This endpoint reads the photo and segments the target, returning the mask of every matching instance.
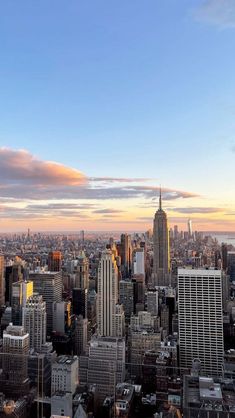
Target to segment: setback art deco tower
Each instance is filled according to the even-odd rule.
[[[162,208],[162,201],[161,190],[160,188],[159,204],[159,208],[155,214],[154,220],[153,231],[154,256],[153,261],[154,286],[168,286],[170,278],[169,271],[169,237],[167,220],[167,216],[165,212]]]

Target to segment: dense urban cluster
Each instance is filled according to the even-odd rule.
[[[214,237],[193,230],[192,220],[188,220],[187,231],[179,231],[177,226],[168,230],[167,214],[162,207],[162,200],[160,195],[159,206],[154,218],[153,229],[143,233],[128,234],[86,233],[53,234],[33,233],[0,235],[0,417],[37,418],[45,417],[96,418],[102,417],[145,418],[171,418],[235,417],[235,248],[227,243],[220,244]]]

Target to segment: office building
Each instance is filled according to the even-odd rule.
[[[230,278],[230,282],[235,281],[235,251],[228,251],[227,254],[227,268],[228,274]]]
[[[2,255],[0,255],[0,307],[4,305],[5,303],[5,285],[4,268],[4,256]]]
[[[46,342],[46,304],[43,300],[41,295],[34,294],[34,295],[29,297],[26,303],[26,305],[22,310],[22,324],[25,330],[29,335],[30,348],[33,348],[35,351],[40,352],[43,346]]]
[[[154,285],[159,286],[169,286],[169,239],[167,217],[166,212],[162,208],[162,204],[161,189],[160,191],[159,204],[159,208],[155,214],[153,232],[154,253],[153,260]]]
[[[88,289],[86,288],[73,288],[72,292],[72,296],[73,314],[74,314],[78,316],[82,314],[83,318],[87,318],[88,300]]]
[[[230,379],[204,377],[204,376],[185,375],[183,385],[183,416],[189,418],[198,418],[202,417],[209,418],[235,418],[235,391],[233,383]]]
[[[53,331],[60,334],[66,334],[69,330],[71,326],[71,302],[69,301],[63,301],[59,302],[55,302],[53,306]]]
[[[110,250],[105,250],[102,254],[101,259],[99,263],[98,274],[98,283],[97,306],[97,319],[98,331],[99,335],[104,336],[116,336],[116,324],[115,319],[116,309],[116,305],[118,302],[118,271],[116,263],[114,256]]]
[[[26,305],[27,299],[31,296],[33,295],[33,282],[31,281],[18,281],[12,284],[11,300],[12,314],[12,321],[14,325],[22,325],[22,310]]]
[[[94,384],[98,387],[99,400],[102,401],[108,396],[114,396],[116,384],[124,382],[125,376],[125,340],[121,338],[105,337],[99,337],[93,336],[89,344],[88,356],[80,356],[79,362],[80,382],[82,384]]]
[[[73,395],[75,394],[78,384],[78,356],[58,356],[52,366],[51,387],[51,391],[52,395],[58,392],[67,392]]]
[[[115,336],[118,337],[124,337],[125,333],[125,316],[124,312],[123,305],[119,304],[116,305],[115,320]]]
[[[42,270],[38,270],[40,271],[30,272],[29,275],[30,280],[34,282],[34,292],[42,295],[43,299],[46,303],[47,323],[47,335],[49,336],[53,329],[53,307],[55,302],[62,302],[62,290],[63,286],[62,281],[62,272],[46,272]]]
[[[48,255],[48,271],[53,272],[57,272],[61,271],[62,263],[62,255],[60,251],[51,251]]]
[[[3,333],[2,360],[2,373],[0,379],[0,387],[3,388],[5,395],[10,395],[14,399],[19,397],[27,393],[29,389],[28,368],[28,361],[27,357],[29,350],[29,335],[22,326],[15,326],[12,324],[10,324]]]
[[[80,316],[75,316],[74,323],[74,354],[79,356],[84,354],[86,350],[88,338],[88,319],[83,317],[82,315],[78,315]]]
[[[130,320],[131,315],[134,313],[134,285],[132,281],[130,280],[121,280],[119,283],[119,298],[120,302],[123,306],[126,320]]]
[[[73,410],[73,398],[71,393],[67,392],[57,392],[51,396],[51,418],[70,418],[74,417]]]
[[[151,290],[148,290],[147,293],[147,311],[153,315],[158,315],[158,291],[155,289]]]
[[[227,271],[228,257],[228,251],[227,244],[223,243],[222,244],[221,248],[222,260],[222,267],[225,272]]]
[[[196,270],[182,269],[178,269],[178,304],[179,326],[179,342],[180,366],[184,368],[191,368],[194,359],[199,359],[201,363],[201,371],[207,375],[217,375],[222,373],[224,349],[223,336],[222,288],[222,284],[221,271],[200,269]]]
[[[134,275],[138,275],[141,274],[145,276],[145,249],[143,248],[138,248],[134,250],[133,255],[133,271]]]
[[[88,289],[89,287],[89,260],[85,255],[84,251],[80,251],[79,255],[75,261],[76,261],[76,263],[74,267],[75,279],[74,287],[76,288],[83,289]]]
[[[120,247],[121,265],[121,273],[123,278],[125,278],[130,277],[132,260],[132,252],[131,237],[127,234],[122,234],[121,237]]]
[[[12,284],[18,281],[23,281],[24,275],[24,270],[23,265],[21,260],[17,258],[15,262],[10,264],[6,266],[5,273],[5,302],[11,304],[12,292]]]

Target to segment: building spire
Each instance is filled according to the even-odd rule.
[[[159,194],[159,210],[162,210],[162,198],[161,187],[160,185]]]

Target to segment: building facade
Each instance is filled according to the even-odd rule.
[[[223,332],[222,292],[222,280],[221,271],[200,269],[195,270],[183,269],[178,269],[178,304],[179,326],[179,342],[180,366],[184,368],[191,368],[194,359],[200,359],[202,372],[206,375],[216,375],[222,373],[224,351]]]

